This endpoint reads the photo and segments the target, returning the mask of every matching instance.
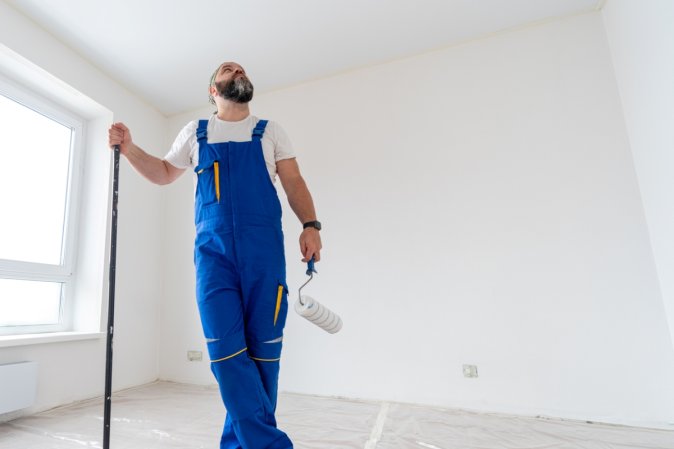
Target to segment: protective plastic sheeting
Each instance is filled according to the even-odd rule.
[[[674,449],[674,431],[639,428],[554,419],[548,419],[443,409],[401,404],[390,404],[381,439],[376,449],[497,449]]]
[[[539,419],[399,404],[350,400],[290,394],[280,394],[277,415],[279,426],[289,434],[298,449],[566,449],[674,449],[674,431],[648,429],[548,419]],[[224,418],[224,411],[217,388],[164,382],[160,382],[113,394],[112,408],[111,449],[156,449],[163,448],[200,449],[217,449]],[[55,449],[100,448],[103,431],[103,399],[96,399],[0,424],[0,449]]]
[[[277,409],[277,419],[279,427],[288,433],[295,444],[296,449],[363,449],[369,439],[380,408],[379,403],[290,394],[282,394]]]

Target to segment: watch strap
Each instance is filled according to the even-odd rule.
[[[305,229],[309,227],[312,227],[318,230],[321,230],[321,223],[318,221],[310,221],[303,224],[303,228]]]

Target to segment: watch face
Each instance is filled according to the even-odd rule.
[[[303,228],[312,227],[318,230],[321,230],[321,223],[318,221],[314,221],[310,222],[307,222]]]

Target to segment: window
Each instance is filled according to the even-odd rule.
[[[0,121],[2,125],[0,155],[0,335],[64,331],[72,328],[72,313],[69,302],[74,276],[78,207],[78,190],[84,121],[63,108],[0,77]]]

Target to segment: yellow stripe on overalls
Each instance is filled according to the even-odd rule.
[[[215,185],[216,197],[219,204],[220,201],[220,193],[219,172],[219,164],[216,160],[216,162],[214,162],[214,175]]]
[[[235,353],[225,357],[215,360],[211,360],[211,363],[221,362],[222,361],[230,359],[242,353],[247,350],[247,347]]]
[[[283,285],[279,285],[278,288],[277,298],[275,311],[274,322],[274,327],[276,324],[277,320],[280,309],[283,291]]]
[[[267,362],[273,362],[280,361],[280,358],[272,359],[265,359],[257,358],[249,356],[249,358],[256,361]]]

